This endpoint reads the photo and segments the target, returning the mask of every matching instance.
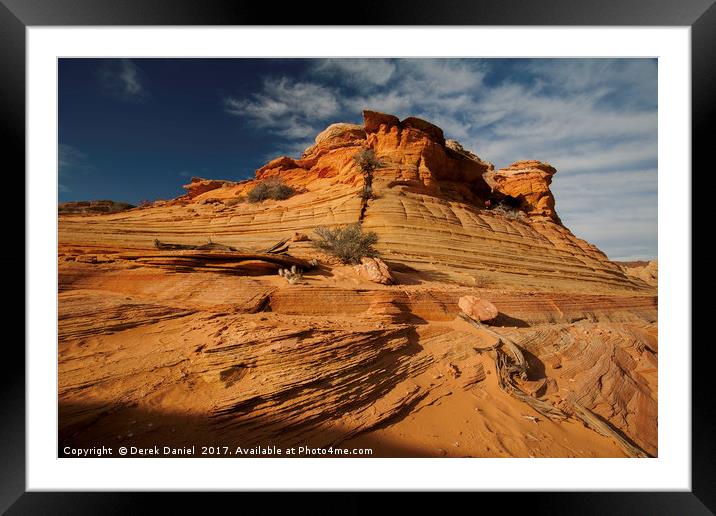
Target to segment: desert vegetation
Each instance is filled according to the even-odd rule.
[[[262,181],[255,186],[248,194],[248,200],[253,203],[260,202],[268,199],[279,200],[287,199],[296,192],[291,186],[287,185],[278,177],[273,177]]]
[[[517,208],[505,203],[500,203],[491,209],[492,212],[498,214],[505,216],[507,218],[514,220],[521,220],[525,219],[525,215],[522,211]]]
[[[379,160],[372,149],[362,149],[353,156],[354,162],[358,165],[362,172],[364,181],[362,190],[360,194],[361,198],[365,201],[373,198],[373,191],[372,187],[373,175],[375,169],[382,167],[383,163]]]
[[[278,268],[278,275],[284,278],[291,285],[295,284],[300,281],[303,277],[303,271],[294,265],[290,268]]]
[[[316,228],[315,232],[319,238],[313,240],[314,245],[320,249],[338,258],[345,263],[359,263],[363,257],[368,257],[375,256],[376,253],[373,246],[378,240],[378,235],[374,232],[363,232],[360,224],[356,223],[345,226],[332,228],[322,227]]]

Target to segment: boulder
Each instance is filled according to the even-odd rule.
[[[473,319],[481,322],[485,322],[493,320],[498,316],[498,310],[490,301],[469,295],[459,298],[458,305],[462,312]]]
[[[293,242],[298,242],[309,241],[310,239],[305,233],[299,232],[295,232],[293,236],[289,239]]]
[[[365,257],[361,259],[361,264],[354,267],[356,271],[363,278],[376,283],[387,285],[395,283],[395,281],[388,266],[379,258]]]

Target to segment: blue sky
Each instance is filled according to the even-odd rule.
[[[256,168],[278,155],[298,156],[328,124],[340,121],[360,123],[362,108],[383,111],[402,117],[417,115],[441,126],[447,135],[499,168],[521,159],[540,159],[558,168],[552,187],[562,221],[578,236],[596,244],[613,259],[655,258],[657,254],[657,62],[653,59],[59,59],[59,201],[97,199],[137,202],[178,196],[191,176],[237,180],[252,176]]]

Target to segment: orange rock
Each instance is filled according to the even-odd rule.
[[[545,216],[559,222],[555,209],[555,201],[549,187],[556,169],[548,164],[534,160],[528,161],[518,161],[506,168],[487,174],[487,178],[497,192],[520,201],[519,208],[531,216]]]
[[[461,311],[473,319],[483,322],[494,320],[498,315],[498,310],[490,301],[469,295],[459,298],[458,305]]]
[[[395,281],[388,266],[379,258],[365,257],[361,259],[361,265],[357,265],[355,269],[361,277],[376,283],[388,285],[393,284]]]
[[[339,147],[348,144],[355,144],[366,139],[366,133],[364,127],[356,124],[340,123],[334,123],[316,136],[315,143],[318,146],[329,147]]]
[[[298,232],[310,235],[317,226],[335,226],[361,222],[366,230],[378,233],[377,250],[384,256],[396,255],[411,267],[448,280],[475,284],[475,270],[489,270],[487,281],[493,286],[536,289],[559,282],[572,289],[642,289],[648,287],[639,278],[629,276],[594,246],[574,236],[558,219],[549,185],[554,168],[537,161],[520,162],[500,171],[453,140],[443,140],[442,131],[431,123],[410,116],[401,122],[396,116],[365,110],[363,125],[340,123],[328,126],[299,158],[280,156],[259,168],[254,179],[236,182],[195,178],[186,187],[188,194],[159,207],[128,212],[123,217],[99,219],[90,227],[67,218],[60,228],[61,237],[72,242],[91,242],[102,239],[129,247],[143,247],[156,238],[172,242],[181,234],[181,243],[204,243],[208,235],[215,235],[222,243],[244,249],[262,250]],[[277,176],[297,192],[288,199],[253,203],[233,201],[244,198],[261,181]],[[352,157],[362,149],[372,149],[384,165],[375,170],[372,187],[375,195],[364,207],[359,196],[364,177]],[[515,221],[497,211],[483,208],[509,195],[520,200],[529,216]],[[183,205],[190,205],[194,212],[189,216]],[[309,260],[315,251],[306,251]]]
[[[658,454],[658,367],[657,289],[625,271],[591,244],[574,236],[557,218],[548,184],[555,169],[540,162],[519,162],[500,172],[428,122],[367,111],[364,125],[332,124],[299,158],[279,157],[259,169],[253,179],[237,182],[194,179],[181,199],[121,212],[60,217],[58,228],[58,354],[59,438],[62,443],[78,447],[131,438],[133,445],[239,442],[254,443],[365,446],[375,450],[375,456],[436,455],[488,456],[621,457],[624,453],[612,439],[570,421],[536,425],[534,414],[522,398],[506,395],[494,380],[494,359],[481,351],[498,343],[495,335],[455,318],[462,310],[485,322],[503,313],[507,329],[497,329],[522,349],[531,370],[521,389],[562,407],[582,405],[651,454]],[[358,223],[379,236],[375,248],[390,265],[401,285],[390,286],[392,273],[381,259],[365,259],[356,269],[367,281],[358,281],[355,269],[319,252],[305,237],[319,227]],[[296,190],[289,199],[241,203],[257,182],[277,176]],[[352,157],[361,149],[372,149],[385,165],[374,172],[374,198],[361,202],[362,174]],[[483,205],[510,195],[531,215],[517,221]],[[304,282],[288,286],[275,270],[293,265],[303,270]],[[460,434],[458,450],[455,428],[487,428],[495,431]],[[646,269],[656,282],[656,263],[627,264]],[[475,287],[488,292],[490,301],[474,297]],[[425,428],[432,428],[430,447],[425,447]],[[503,434],[528,436],[524,439],[501,440]]]
[[[409,117],[401,121],[401,125],[405,127],[417,129],[429,135],[433,140],[441,145],[445,146],[445,140],[443,130],[437,126],[431,123],[416,117]]]
[[[374,133],[381,129],[388,130],[392,127],[396,127],[400,125],[400,121],[396,116],[378,112],[367,110],[363,110],[365,133]]]
[[[191,177],[191,183],[182,187],[187,191],[186,196],[191,199],[209,191],[217,189],[225,186],[230,182],[219,180],[212,180],[195,177]]]
[[[305,234],[300,232],[295,232],[292,238],[291,239],[292,242],[297,242],[310,241],[309,237]]]
[[[625,273],[629,276],[640,280],[649,285],[657,286],[658,282],[658,263],[656,259],[648,262],[617,262]]]

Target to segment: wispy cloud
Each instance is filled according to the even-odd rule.
[[[280,149],[299,154],[310,140],[329,123],[341,121],[359,122],[362,109],[376,109],[402,117],[419,116],[442,127],[447,137],[458,139],[467,148],[501,168],[521,159],[538,159],[553,164],[559,171],[552,184],[562,220],[579,235],[600,245],[608,254],[654,256],[656,252],[657,60],[641,59],[551,59],[529,60],[453,59],[330,59],[317,61],[300,77],[266,77],[260,90],[242,98],[225,98],[226,111],[256,128],[270,133]]]
[[[58,189],[60,193],[68,193],[72,189],[68,186],[67,182],[72,180],[72,175],[77,172],[85,172],[90,169],[90,166],[87,155],[71,145],[59,143],[58,148]]]
[[[60,177],[65,176],[74,170],[81,169],[86,169],[88,165],[87,155],[71,145],[60,143],[58,147],[58,173]]]
[[[136,63],[130,59],[113,59],[105,61],[98,71],[101,84],[107,93],[119,99],[127,101],[137,101],[147,98],[148,92],[145,87],[143,75],[142,71]]]
[[[315,134],[319,130],[322,123],[339,115],[341,106],[337,93],[333,88],[310,82],[297,82],[285,77],[269,78],[264,81],[262,91],[252,94],[249,98],[241,99],[230,97],[223,99],[226,112],[242,119],[245,123],[270,132],[288,140],[304,139]]]
[[[321,59],[316,61],[313,67],[313,72],[319,75],[323,75],[341,82],[345,84],[379,85],[385,85],[392,77],[396,70],[396,66],[391,60],[375,58],[376,59],[357,59],[348,58],[344,59]]]

